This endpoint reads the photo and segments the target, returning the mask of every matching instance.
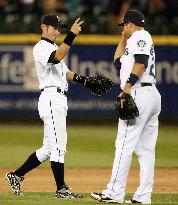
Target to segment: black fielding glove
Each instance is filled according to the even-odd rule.
[[[134,118],[139,116],[139,111],[135,102],[130,94],[125,93],[124,92],[120,98],[119,96],[115,104],[115,108],[117,117],[121,119],[122,120],[130,120],[134,119]]]
[[[105,94],[112,88],[114,84],[111,80],[104,76],[99,74],[97,74],[95,75],[90,77],[86,77],[85,83],[84,84],[87,89],[94,95],[101,96]]]

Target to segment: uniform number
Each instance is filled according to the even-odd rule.
[[[155,69],[153,68],[155,68],[153,63],[150,67],[150,71],[149,74],[155,78]]]
[[[151,56],[152,58],[153,64],[151,64],[150,69],[150,70],[149,74],[155,78],[155,67],[154,63],[155,65],[154,60],[154,45],[152,45],[150,51]]]

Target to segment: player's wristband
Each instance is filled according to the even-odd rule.
[[[120,71],[121,67],[120,57],[118,58],[114,61],[114,66],[116,70]]]
[[[132,86],[138,81],[139,77],[136,75],[132,73],[131,73],[129,77],[130,78],[128,78],[126,83],[130,83]]]
[[[69,31],[69,32],[65,38],[63,42],[69,46],[71,46],[73,41],[77,35],[71,31]]]
[[[73,79],[74,82],[80,83],[84,85],[86,80],[86,77],[84,76],[79,75],[75,73]]]

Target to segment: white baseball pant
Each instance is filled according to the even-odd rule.
[[[116,147],[111,179],[107,186],[107,189],[101,192],[110,198],[123,201],[125,196],[125,191],[127,178],[131,162],[133,152],[135,151],[140,165],[140,184],[135,193],[133,199],[138,201],[145,202],[151,202],[151,194],[153,186],[154,178],[153,180],[154,174],[155,152],[155,147],[157,139],[158,131],[158,118],[161,108],[161,97],[158,91],[154,85],[150,86],[140,87],[132,89],[132,97],[134,98],[139,110],[139,116],[135,120],[128,122],[123,120],[119,120],[118,128],[118,132],[116,140],[115,147]]]
[[[68,107],[67,104],[67,97],[62,94],[58,93],[56,87],[52,87],[48,88],[45,88],[43,92],[41,94],[39,98],[38,107],[39,114],[44,123],[44,131],[43,146],[39,149],[36,152],[37,157],[40,162],[43,162],[49,159],[52,161],[57,162],[64,163],[64,157],[66,150],[67,139],[66,124],[66,119]]]

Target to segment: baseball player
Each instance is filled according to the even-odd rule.
[[[134,99],[139,111],[139,116],[132,120],[128,121],[119,119],[118,128],[118,132],[115,144],[116,148],[111,178],[107,186],[107,188],[100,193],[92,192],[91,197],[96,200],[113,203],[123,203],[124,201],[126,184],[128,173],[130,166],[133,152],[135,151],[140,165],[140,183],[136,191],[131,199],[125,201],[127,203],[151,204],[151,196],[153,185],[155,154],[155,148],[158,132],[158,118],[161,108],[161,97],[155,85],[156,81],[155,76],[155,56],[154,47],[151,36],[145,29],[144,31],[145,22],[143,14],[137,10],[129,10],[124,17],[123,23],[118,25],[124,27],[118,46],[115,52],[114,59],[115,68],[120,70],[121,87],[122,91],[121,96],[125,93],[130,94]]]
[[[7,173],[6,177],[13,191],[17,195],[22,195],[20,188],[25,174],[37,167],[46,160],[50,160],[52,170],[57,188],[55,196],[59,198],[80,198],[83,196],[72,192],[70,188],[65,184],[64,177],[64,158],[66,151],[67,138],[66,127],[66,117],[68,108],[67,103],[68,79],[85,85],[86,77],[77,75],[77,74],[70,71],[64,62],[63,58],[65,57],[76,36],[80,33],[83,22],[79,18],[75,21],[66,37],[60,46],[58,47],[54,42],[59,35],[62,29],[67,27],[57,15],[50,14],[43,17],[41,27],[42,33],[41,40],[34,46],[33,53],[37,75],[39,82],[39,87],[41,90],[41,94],[39,98],[38,107],[39,114],[44,123],[44,135],[42,147],[31,154],[27,160],[16,171]]]

